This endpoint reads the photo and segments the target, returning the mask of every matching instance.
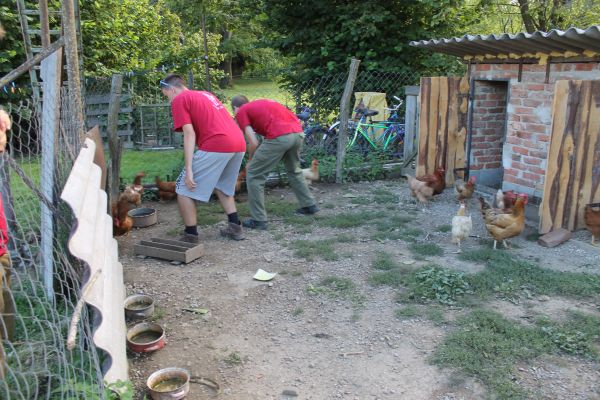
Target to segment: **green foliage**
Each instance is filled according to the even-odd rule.
[[[419,310],[413,305],[408,305],[404,307],[396,310],[395,311],[394,313],[397,318],[402,320],[409,319],[419,316],[420,314]]]
[[[383,252],[378,252],[375,258],[372,263],[372,268],[380,270],[390,270],[398,267],[400,265],[393,258],[389,253]]]
[[[351,228],[369,224],[375,219],[384,217],[386,215],[380,212],[362,211],[363,212],[349,213],[341,213],[330,216],[322,217],[317,217],[320,222],[327,226],[335,228]]]
[[[452,230],[452,226],[448,224],[444,224],[437,227],[437,231],[439,232],[446,233],[451,231]]]
[[[340,298],[351,301],[356,308],[363,305],[365,299],[363,295],[361,295],[353,281],[347,278],[342,278],[334,276],[329,276],[322,279],[317,286],[309,285],[306,291],[310,294],[324,294],[331,298]]]
[[[330,239],[328,240],[296,240],[292,242],[292,246],[295,250],[294,256],[304,258],[309,261],[313,261],[315,256],[327,261],[334,261],[339,259],[339,255],[335,251],[333,246],[334,240]]]
[[[444,252],[442,248],[438,245],[434,243],[412,243],[409,248],[415,255],[424,256],[442,256]]]
[[[468,282],[463,273],[432,265],[421,269],[415,272],[410,280],[408,298],[418,301],[422,301],[433,300],[445,305],[450,305],[455,304],[458,298],[467,294],[472,293],[471,287]]]

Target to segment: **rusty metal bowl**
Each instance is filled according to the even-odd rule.
[[[144,353],[156,351],[164,347],[166,343],[165,340],[165,333],[163,328],[159,324],[143,322],[135,325],[128,330],[126,338],[127,338],[127,344],[130,350],[139,353]]]
[[[171,367],[159,370],[151,374],[148,378],[146,383],[149,394],[153,400],[178,400],[183,398],[189,393],[190,374],[186,369]]]
[[[147,227],[156,224],[158,221],[157,214],[157,210],[153,208],[145,207],[136,208],[129,211],[128,214],[133,220],[133,226],[139,228]]]
[[[137,295],[133,295],[126,298],[124,304],[125,314],[126,318],[131,320],[149,318],[153,313],[155,308],[154,301],[152,297],[145,295],[139,294]]]

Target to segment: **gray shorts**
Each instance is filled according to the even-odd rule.
[[[194,154],[192,162],[192,168],[196,185],[195,190],[189,190],[185,183],[185,167],[181,172],[176,182],[176,193],[202,202],[208,202],[214,190],[217,189],[225,194],[229,196],[233,196],[237,179],[244,154],[243,152],[233,153],[226,153],[208,152],[201,150],[197,150]]]

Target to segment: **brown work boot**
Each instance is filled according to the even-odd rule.
[[[241,240],[245,239],[243,232],[243,230],[241,224],[237,224],[235,223],[229,222],[226,228],[220,230],[221,235],[225,237],[228,237],[234,240]]]

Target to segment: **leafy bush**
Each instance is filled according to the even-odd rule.
[[[463,273],[454,271],[436,266],[429,266],[416,272],[413,279],[412,290],[409,297],[418,300],[434,300],[442,304],[450,305],[456,303],[456,299],[461,296],[472,292],[471,287],[465,278]]]

